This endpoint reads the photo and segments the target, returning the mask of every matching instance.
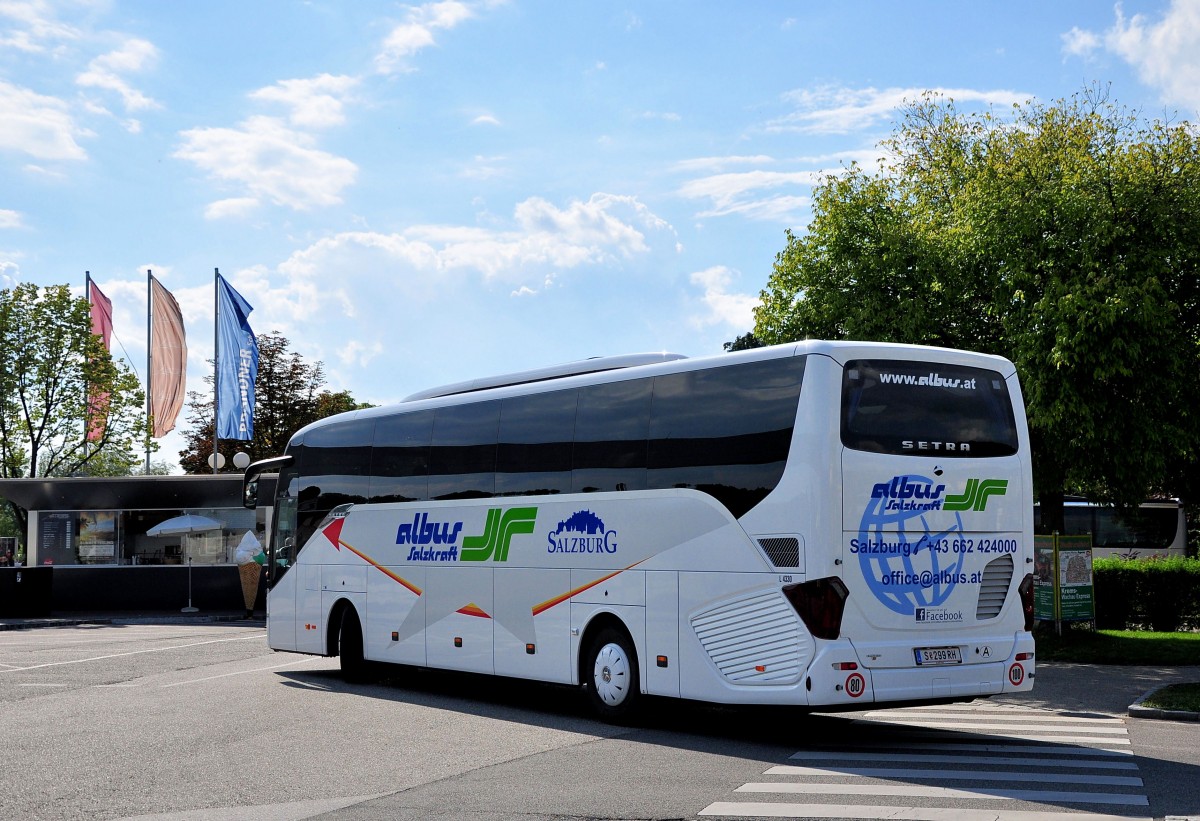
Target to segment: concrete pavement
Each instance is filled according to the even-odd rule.
[[[1200,682],[1200,665],[1171,667],[1121,666],[1050,662],[1039,664],[1033,692],[994,697],[993,701],[1009,702],[1058,710],[1130,715],[1134,717],[1194,721],[1200,720],[1200,714],[1193,713],[1164,715],[1162,711],[1139,707],[1139,702],[1154,690],[1173,684]],[[58,613],[49,617],[26,619],[8,618],[0,619],[0,631],[86,625],[153,623],[158,624],[234,623],[265,626],[265,615],[246,620],[242,611],[219,611],[191,613],[164,611],[153,613]]]

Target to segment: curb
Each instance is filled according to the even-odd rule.
[[[1146,692],[1140,698],[1127,708],[1129,716],[1137,718],[1193,722],[1200,722],[1200,713],[1191,711],[1177,711],[1143,706],[1143,702],[1161,690],[1172,685],[1161,685]]]

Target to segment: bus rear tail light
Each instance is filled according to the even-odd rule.
[[[1027,574],[1018,587],[1018,591],[1024,616],[1024,627],[1025,631],[1030,632],[1033,630],[1035,621],[1034,612],[1034,578],[1032,574]]]
[[[794,585],[789,585],[782,588],[784,594],[813,636],[819,639],[833,640],[838,638],[848,591],[842,581],[836,577],[829,577]]]

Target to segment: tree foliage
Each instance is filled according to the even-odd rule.
[[[88,300],[72,297],[66,284],[44,288],[25,283],[0,291],[0,476],[10,478],[88,474],[92,465],[123,465],[125,474],[138,459],[134,454],[145,431],[144,396],[136,377],[124,362],[114,361],[92,330]],[[89,441],[89,396],[107,395],[102,411],[106,417],[100,435]]]
[[[281,455],[292,434],[309,423],[331,415],[368,406],[356,403],[348,391],[332,392],[326,389],[323,363],[308,364],[298,353],[289,350],[289,341],[277,331],[258,335],[259,367],[255,383],[254,436],[252,441],[222,440],[218,443],[228,468],[236,451],[246,452],[253,460]],[[184,434],[188,448],[180,452],[180,464],[187,473],[212,472],[207,460],[212,451],[213,435],[213,398],[189,391],[188,398],[188,429]],[[204,380],[211,386],[214,378],[210,375]]]
[[[1187,123],[1146,122],[1111,102],[1102,89],[1091,88],[1049,105],[1032,102],[1014,107],[1008,117],[960,112],[952,100],[931,93],[905,107],[893,136],[881,146],[891,160],[877,174],[856,166],[826,177],[814,191],[813,219],[805,236],[788,235],[756,313],[755,335],[768,344],[804,338],[852,338],[943,345],[1006,355],[1018,365],[1033,439],[1035,483],[1044,499],[1058,500],[1065,488],[1118,504],[1135,504],[1156,489],[1188,496],[1196,453],[1198,381],[1195,376],[1200,340],[1197,264],[1200,259],[1200,130]]]

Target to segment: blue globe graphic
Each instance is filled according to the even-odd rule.
[[[933,549],[942,540],[951,545],[964,534],[961,514],[935,510],[886,510],[890,497],[870,498],[859,526],[859,542],[881,543],[890,546],[881,552],[859,551],[861,572],[871,590],[884,605],[898,614],[912,616],[918,608],[935,607],[944,603],[953,591],[964,564],[966,554]],[[903,478],[910,483],[935,484],[927,477],[912,475]],[[928,500],[912,499],[919,507]],[[907,544],[907,550],[897,547]]]

